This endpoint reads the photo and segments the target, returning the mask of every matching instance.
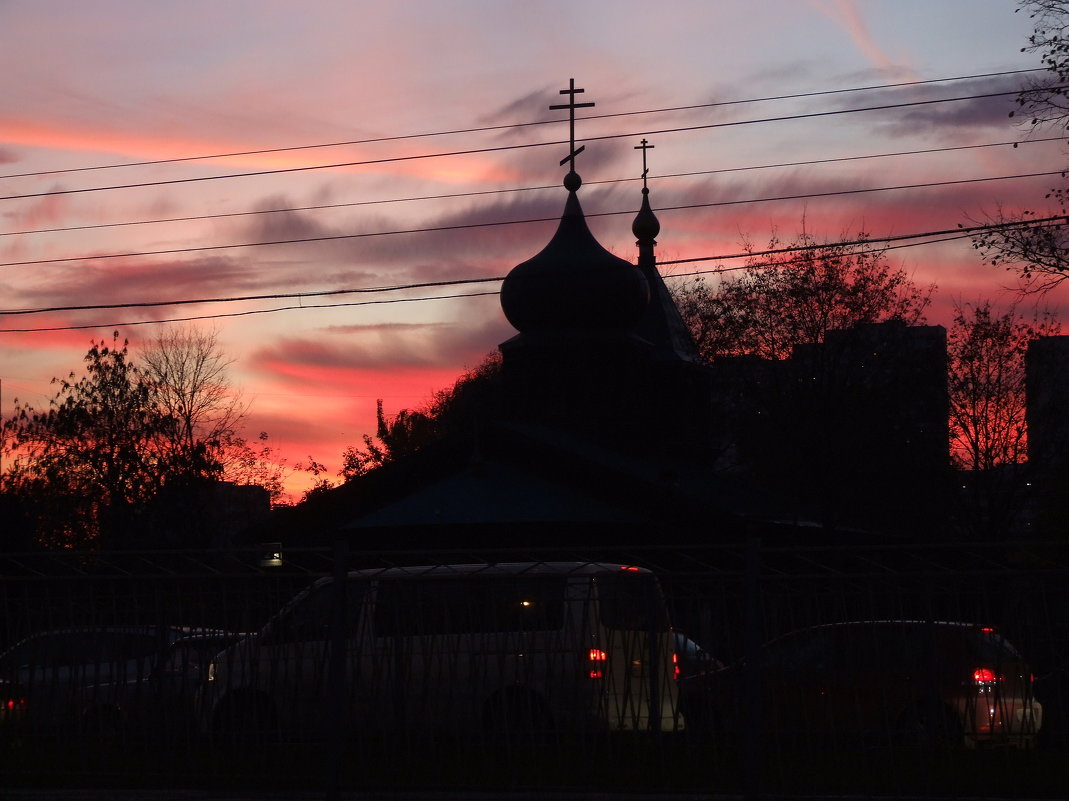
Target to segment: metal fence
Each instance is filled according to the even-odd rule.
[[[265,547],[219,551],[0,554],[0,786],[55,786],[376,789],[529,789],[567,788],[745,794],[845,793],[890,796],[1064,797],[1069,791],[1069,583],[1069,547],[1061,543],[772,546],[754,542],[719,546],[427,552],[423,553]],[[664,639],[646,638],[621,650],[630,667],[611,667],[612,637],[591,648],[558,649],[542,672],[581,671],[597,690],[554,698],[554,715],[569,704],[581,706],[588,725],[559,725],[517,705],[508,712],[516,726],[496,726],[487,716],[463,726],[422,725],[445,693],[442,684],[459,680],[446,667],[478,649],[484,661],[469,664],[463,681],[522,685],[514,657],[545,648],[541,633],[558,627],[545,622],[488,638],[485,620],[459,657],[456,638],[425,639],[416,650],[411,637],[357,677],[328,643],[355,638],[345,621],[324,611],[326,652],[295,657],[277,639],[236,641],[225,633],[253,633],[310,583],[351,570],[406,566],[569,561],[645,566],[659,578],[683,673],[759,663],[764,642],[809,627],[848,621],[963,621],[993,628],[1019,651],[1036,680],[1026,684],[1042,706],[1042,724],[1020,749],[994,738],[911,738],[890,719],[885,737],[871,737],[811,717],[811,703],[800,695],[788,729],[754,679],[737,686],[735,725],[697,725],[700,711],[684,689],[695,680],[650,670]],[[216,666],[227,682],[252,686],[245,657],[256,642],[263,686],[290,688],[292,703],[318,728],[287,727],[247,705],[226,729],[208,707],[208,657],[227,647],[233,664]],[[359,693],[394,725],[382,726],[344,714]],[[631,724],[586,713],[610,695],[631,711]],[[41,644],[43,632],[79,632],[77,654]],[[642,662],[643,680],[633,686],[622,677]],[[874,685],[902,678],[889,669],[870,678]],[[402,684],[396,677],[418,673],[425,685]],[[888,688],[872,686],[871,696],[896,697]],[[1010,681],[993,671],[976,682]],[[565,649],[580,661],[566,665]]]

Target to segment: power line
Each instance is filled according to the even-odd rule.
[[[974,226],[959,226],[955,228],[874,238],[870,237],[801,246],[797,246],[723,255],[659,261],[658,266],[730,259],[760,257],[795,252],[820,250],[840,246],[855,246],[879,243],[893,243],[953,234],[955,239],[967,237],[979,232],[1004,229],[1042,227],[1059,227],[1069,224],[1069,218],[1062,215],[1016,221],[983,224]]]
[[[565,141],[555,141],[516,144],[433,153],[428,153],[316,165],[293,167],[156,181],[61,190],[0,196],[0,201],[49,197],[103,191],[143,188],[290,173],[449,157],[562,145]],[[975,95],[855,108],[774,117],[647,130],[627,133],[584,137],[585,142],[600,141],[706,130],[756,124],[820,118],[838,115],[891,110],[953,102],[1017,95],[1020,90]]]
[[[436,297],[400,298],[331,304],[301,304],[269,309],[249,310],[238,312],[228,312],[211,315],[200,315],[153,320],[139,320],[116,323],[99,323],[23,329],[0,329],[0,334],[9,333],[36,333],[103,328],[116,328],[126,326],[152,325],[221,319],[281,312],[287,311],[350,307],[461,298],[496,295],[498,291],[489,291]]]
[[[197,305],[201,304],[320,297],[350,294],[381,293],[469,284],[488,283],[502,280],[500,276],[489,278],[459,279],[445,281],[423,282],[389,286],[305,292],[199,298],[191,299],[113,304],[80,305],[45,307],[32,309],[0,309],[0,315],[20,315],[77,311],[159,307],[181,305]]]
[[[278,213],[286,213],[437,200],[559,189],[559,183],[546,185],[404,197],[296,207],[290,207],[145,220],[141,220],[7,232],[0,232],[0,237],[93,230],[143,225],[188,222]],[[650,176],[651,181],[677,178],[815,165],[928,154],[1006,146],[1018,147],[1021,141],[996,142],[829,158],[684,172]],[[583,182],[585,186],[616,184],[643,180],[636,177]],[[1029,144],[1062,141],[1062,136],[1025,140],[1022,144]]]
[[[0,175],[0,179],[31,177],[130,167],[149,166],[185,162],[329,148],[444,136],[496,131],[559,123],[560,119],[528,122],[380,137],[337,142],[232,152],[154,160]],[[577,118],[587,120],[695,110],[753,103],[806,98],[925,85],[948,82],[996,77],[1048,71],[1044,68],[1029,68],[936,79],[902,82],[834,90],[827,90],[672,107],[593,115]]]
[[[157,324],[236,317],[301,309],[334,308],[484,296],[499,294],[495,291],[412,298],[396,298],[335,304],[307,304],[302,301],[308,298],[404,291],[501,282],[505,276],[488,277],[416,283],[402,285],[291,293],[187,299],[116,304],[101,304],[0,310],[3,315],[26,315],[78,311],[94,311],[271,300],[301,299],[298,305],[256,310],[107,324],[100,323],[42,328],[0,329],[0,333],[31,333],[133,325]],[[995,223],[874,238],[868,237],[833,242],[661,261],[658,266],[664,266],[712,261],[726,261],[743,258],[750,259],[788,254],[825,250],[831,247],[852,247],[885,244],[880,251],[968,238],[979,232],[1011,228],[1061,226],[1069,221],[1064,215],[1022,221]],[[758,265],[752,263],[743,267],[714,269],[670,276],[676,278],[751,268]],[[938,240],[907,243],[911,240],[932,240],[932,237],[944,237]],[[792,262],[781,262],[764,266],[785,266]]]
[[[559,217],[545,217],[520,220],[462,224],[350,234],[342,234],[269,241],[212,245],[156,250],[8,262],[0,262],[0,267],[15,267],[35,265],[195,253],[244,248],[288,245],[423,233],[434,233],[556,221]],[[932,188],[995,181],[1062,175],[1062,170],[1045,172],[942,181],[885,187],[878,187],[733,200],[659,207],[658,212],[689,210],[755,203],[831,197],[900,190]],[[635,209],[593,213],[584,215],[589,218],[633,214]]]

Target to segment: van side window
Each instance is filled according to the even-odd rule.
[[[564,619],[564,596],[566,576],[465,577],[406,578],[380,581],[377,590],[374,623],[376,636],[550,630],[562,628]]]
[[[668,631],[669,623],[666,606],[660,588],[655,577],[647,573],[620,572],[602,575],[597,578],[597,583],[601,621],[607,628],[631,631]]]

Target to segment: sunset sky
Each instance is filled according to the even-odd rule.
[[[1056,176],[1016,177],[1061,169],[1065,142],[1011,143],[1025,136],[1008,116],[1017,89],[1040,58],[1021,51],[1032,25],[1012,0],[528,0],[412,0],[395,2],[239,0],[0,0],[0,412],[10,414],[16,400],[44,408],[55,391],[49,379],[79,369],[90,344],[118,330],[135,348],[158,332],[160,321],[190,318],[216,331],[250,411],[245,434],[264,432],[291,466],[311,456],[336,472],[342,450],[373,431],[377,397],[389,413],[418,406],[514,333],[499,309],[496,282],[447,283],[500,277],[546,244],[563,207],[567,115],[550,109],[571,77],[595,106],[578,114],[580,200],[601,243],[621,257],[637,258],[630,225],[640,201],[641,139],[648,138],[651,200],[661,222],[657,256],[665,261],[712,257],[662,268],[666,278],[735,265],[744,239],[762,247],[773,230],[789,240],[804,226],[816,238],[899,237],[984,222],[999,207],[1045,210],[1043,196]],[[939,285],[928,322],[946,324],[953,301],[1010,301],[1014,275],[983,265],[968,241],[903,240],[887,256],[921,283]],[[444,285],[390,291],[356,292],[427,283]],[[309,482],[295,475],[294,494]]]

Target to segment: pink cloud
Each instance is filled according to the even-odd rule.
[[[868,58],[873,65],[882,70],[899,71],[903,66],[900,60],[893,58],[881,48],[869,31],[856,0],[814,0],[814,6],[847,32],[855,46]]]

